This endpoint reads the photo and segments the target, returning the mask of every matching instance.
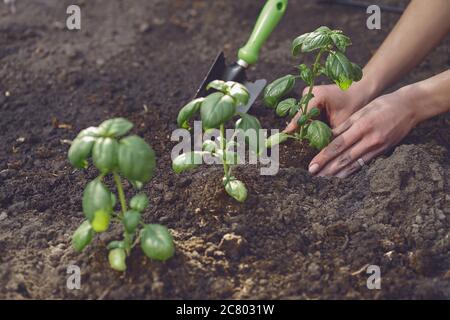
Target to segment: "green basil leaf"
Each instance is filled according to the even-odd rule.
[[[130,182],[135,189],[140,190],[144,187],[144,184],[142,182],[138,181],[136,181],[130,180]]]
[[[114,193],[111,193],[111,205],[113,209],[114,209],[117,203],[117,199]]]
[[[355,81],[359,81],[362,76],[362,72],[360,68],[356,65],[350,62],[344,54],[340,52],[331,52],[328,57],[325,65],[326,71],[326,75],[332,80],[343,90],[347,90],[351,85]]]
[[[189,127],[188,121],[198,112],[204,99],[205,98],[199,98],[190,102],[181,109],[178,115],[177,121],[178,127],[188,129]]]
[[[107,211],[103,209],[97,210],[94,214],[93,220],[91,221],[91,225],[94,231],[98,233],[101,233],[107,231],[109,227],[109,225],[111,218],[110,212]]]
[[[275,108],[279,101],[287,94],[292,90],[295,84],[295,76],[291,75],[287,75],[283,77],[276,80],[267,86],[264,91],[264,104],[268,107]]]
[[[300,52],[305,53],[311,52],[315,50],[324,48],[333,43],[331,37],[332,31],[327,27],[321,27],[316,30],[312,32],[302,35],[294,39],[292,46],[292,52],[294,56],[297,56]]]
[[[300,110],[300,106],[296,104],[293,108],[290,109],[289,113],[289,117],[292,117],[297,114]]]
[[[68,157],[69,161],[74,168],[85,169],[88,167],[88,163],[87,159],[90,155],[95,142],[96,138],[89,136],[84,136],[75,139],[72,143],[70,148],[68,152]]]
[[[127,246],[126,245],[124,241],[112,241],[107,245],[107,249],[110,250],[119,248],[122,249],[126,249]]]
[[[292,98],[290,98],[280,102],[277,106],[276,110],[276,114],[280,117],[284,117],[293,113],[291,112],[296,112],[298,109],[298,107],[296,99]]]
[[[236,106],[235,102],[232,97],[228,95],[224,95],[223,93],[218,92],[210,95],[206,97],[201,106],[200,110],[202,125],[205,130],[219,127],[219,126],[232,118],[235,114],[236,110]]]
[[[85,137],[94,137],[94,138],[102,136],[101,135],[101,130],[97,127],[90,127],[85,129],[84,129],[77,135],[77,139]]]
[[[307,85],[311,85],[313,80],[313,73],[311,69],[304,64],[302,64],[298,67],[299,69],[299,73],[301,78]]]
[[[321,66],[318,67],[317,76],[322,75],[328,76],[327,75],[326,69],[325,67],[321,65]]]
[[[149,181],[153,175],[156,164],[156,158],[155,153],[151,147],[141,138],[137,136],[130,136],[121,140],[119,144],[118,159],[118,164],[120,172],[122,175],[131,181],[145,183]]]
[[[315,107],[311,109],[309,113],[309,117],[312,118],[317,117],[319,116],[321,112],[319,111],[321,110],[316,107]]]
[[[117,166],[118,158],[118,152],[119,144],[116,139],[111,138],[108,137],[104,138],[98,138],[95,143],[92,152],[92,156],[93,162],[96,167],[100,172],[104,174],[114,170]]]
[[[135,195],[130,201],[130,207],[135,210],[139,212],[143,212],[149,205],[149,200],[146,194],[142,193]]]
[[[290,136],[288,134],[281,132],[282,133],[278,133],[271,136],[266,140],[266,148],[270,148],[274,146],[278,145],[288,140]]]
[[[111,250],[108,255],[108,258],[111,268],[117,271],[124,272],[126,269],[126,259],[127,255],[125,250],[120,248],[116,248]]]
[[[248,103],[250,98],[250,94],[245,86],[239,83],[233,82],[232,83],[231,81],[226,84],[230,86],[228,91],[227,94],[233,98],[237,103],[237,106],[244,105]]]
[[[218,147],[216,142],[211,140],[207,140],[203,142],[202,149],[203,151],[211,153],[211,154],[215,152]]]
[[[99,178],[98,178],[88,183],[84,191],[83,196],[82,203],[83,211],[86,217],[91,221],[93,220],[96,212],[100,210],[103,210],[109,213],[112,212],[111,192],[107,188],[101,181]]]
[[[246,87],[239,83],[232,81],[227,81],[227,82],[220,80],[215,80],[208,84],[207,89],[208,90],[212,88],[224,94],[232,97],[236,101],[237,106],[241,105],[245,105],[249,102],[250,95]]]
[[[319,150],[321,150],[327,146],[331,142],[332,132],[328,125],[323,122],[316,120],[311,123],[308,127],[306,137],[309,141],[311,146]]]
[[[209,90],[212,88],[225,94],[229,89],[229,84],[224,81],[220,80],[214,80],[207,85],[206,89]]]
[[[124,214],[124,217],[122,221],[127,232],[131,234],[135,232],[135,230],[139,224],[141,218],[141,214],[138,211],[130,210]]]
[[[304,34],[299,36],[295,39],[294,40],[292,44],[292,52],[293,56],[297,56],[301,50],[302,47],[305,41],[309,36],[309,33]]]
[[[322,26],[318,28],[313,32],[322,32],[320,33],[328,34],[332,32],[332,30],[328,27],[326,26]]]
[[[300,105],[305,106],[307,106],[312,99],[314,98],[314,94],[310,93],[306,93],[308,94],[303,95],[300,101]]]
[[[332,35],[331,33],[331,38],[333,42],[337,49],[341,51],[341,52],[345,52],[347,47],[351,45],[352,44],[350,38],[346,36],[340,31],[333,31]]]
[[[85,247],[89,245],[93,238],[94,234],[94,232],[88,220],[86,220],[80,225],[74,233],[72,237],[72,244],[74,248],[77,252],[79,252],[83,251]]]
[[[129,121],[127,119],[121,118],[113,118],[115,119],[110,119],[103,122],[99,127],[100,130],[103,136],[114,137],[118,137],[122,136],[126,134],[133,128],[133,124]]]
[[[262,129],[262,127],[258,119],[255,117],[249,114],[245,113],[239,113],[240,119],[238,119],[235,125],[235,129],[238,130],[243,130],[241,131],[246,132],[249,130],[253,130],[257,132],[257,134],[260,129]]]
[[[245,137],[245,141],[249,144],[249,146],[254,152],[259,153],[259,150],[264,146],[261,146],[262,141],[261,141],[259,134],[262,127],[260,121],[255,117],[249,114],[245,113],[239,113],[241,118],[236,121],[235,128],[237,130],[241,130]],[[252,135],[253,137],[252,130],[256,136],[256,140],[250,138]]]
[[[247,198],[248,193],[245,184],[238,180],[229,180],[227,184],[226,182],[225,188],[226,192],[232,197],[239,202],[244,203]]]
[[[175,250],[174,245],[173,238],[168,229],[161,225],[154,224],[150,224],[145,226],[141,231],[141,247],[146,256],[152,259],[160,261],[166,261],[174,255]]]
[[[297,105],[289,111],[289,117],[291,118],[297,114],[300,110],[300,107]]]
[[[180,155],[172,161],[172,169],[173,169],[175,173],[179,174],[186,171],[190,170],[194,168],[203,162],[203,156],[206,152],[199,152],[195,151],[197,152],[191,152],[185,153]]]
[[[310,117],[306,115],[302,115],[297,122],[298,126],[300,127],[305,125],[310,118],[308,118]]]
[[[361,80],[363,76],[363,72],[360,66],[354,63],[352,63],[353,71],[353,81],[356,82],[360,81]]]

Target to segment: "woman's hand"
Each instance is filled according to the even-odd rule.
[[[308,109],[315,107],[319,108],[321,112],[326,114],[329,123],[332,128],[336,128],[346,120],[354,113],[361,108],[368,102],[363,95],[363,90],[360,90],[355,87],[350,88],[348,91],[342,91],[337,85],[321,85],[323,86],[318,86],[313,89],[314,98],[309,103]],[[287,133],[292,133],[296,131],[298,127],[297,122],[301,115],[300,111],[291,121],[284,131]],[[308,88],[305,87],[304,94],[308,93]]]
[[[396,92],[376,99],[344,121],[335,109],[335,121],[343,122],[333,129],[335,139],[312,160],[308,170],[313,174],[320,176],[330,176],[345,177],[360,169],[363,164],[368,162],[384,151],[400,142],[418,122],[417,109],[409,94],[404,92],[404,90],[400,90]],[[362,163],[359,159],[363,159]]]

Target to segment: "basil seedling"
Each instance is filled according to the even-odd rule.
[[[264,95],[264,102],[267,107],[274,108],[278,116],[282,117],[295,115],[299,111],[302,115],[298,121],[298,131],[292,135],[283,133],[269,138],[266,143],[267,148],[291,138],[298,140],[307,139],[312,147],[321,150],[329,144],[332,136],[331,130],[327,124],[314,118],[321,114],[318,108],[309,109],[309,103],[314,96],[312,92],[315,85],[316,78],[323,75],[337,84],[342,90],[346,90],[354,83],[362,79],[362,69],[357,65],[349,61],[345,54],[346,48],[351,45],[351,39],[338,30],[332,30],[325,26],[323,26],[314,31],[300,36],[293,41],[292,48],[293,55],[297,56],[301,53],[317,52],[314,62],[310,68],[305,64],[298,65],[299,75],[287,75],[274,81],[265,88]],[[292,98],[281,101],[294,87],[295,83],[300,77],[309,87],[308,92],[298,101]],[[321,61],[327,56],[324,63]]]
[[[174,253],[174,245],[172,236],[166,227],[152,224],[144,225],[141,217],[143,212],[149,205],[148,197],[144,194],[140,193],[131,198],[128,208],[122,183],[122,177],[128,179],[132,185],[139,189],[151,179],[157,161],[153,149],[141,138],[137,136],[122,137],[132,129],[133,124],[124,118],[116,118],[105,121],[98,127],[92,127],[81,131],[72,143],[68,153],[69,162],[75,167],[81,169],[86,169],[89,163],[87,158],[92,157],[92,162],[101,174],[86,185],[83,195],[82,206],[86,219],[73,234],[72,243],[75,250],[80,252],[89,245],[96,233],[107,232],[112,221],[122,223],[124,231],[122,240],[109,243],[107,247],[109,251],[108,259],[111,267],[118,271],[126,271],[126,259],[133,247],[140,242],[142,250],[149,258],[162,261],[169,259]],[[116,188],[121,210],[116,212],[116,195],[105,185],[104,180],[107,175],[112,175]]]
[[[235,124],[235,133],[241,132],[245,135],[250,130],[256,131],[256,139],[245,139],[250,143],[250,147],[258,154],[259,148],[259,132],[261,125],[257,118],[248,114],[238,112],[238,107],[248,103],[250,96],[246,87],[242,84],[230,81],[226,82],[219,80],[215,80],[208,85],[206,89],[214,89],[217,91],[205,97],[194,100],[189,103],[180,110],[177,121],[180,128],[189,128],[189,122],[196,114],[200,114],[203,130],[219,129],[221,135],[214,141],[208,140],[203,143],[203,150],[186,153],[180,155],[174,159],[172,164],[173,170],[177,173],[181,173],[195,167],[202,162],[203,157],[206,155],[211,156],[223,165],[224,173],[223,184],[226,191],[230,196],[240,202],[244,202],[247,198],[247,190],[245,184],[232,176],[232,166],[238,164],[240,160],[237,153],[234,151],[236,144],[234,136],[227,141],[225,134],[225,123],[237,116],[239,117]]]

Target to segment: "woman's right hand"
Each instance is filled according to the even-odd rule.
[[[354,113],[363,107],[368,101],[362,97],[362,91],[352,87],[347,91],[343,91],[336,85],[322,85],[314,88],[313,91],[314,97],[310,102],[308,108],[309,109],[316,107],[320,109],[323,114],[324,112],[332,129],[336,128],[350,117]],[[291,121],[284,131],[287,133],[292,133],[296,131],[298,127],[297,122],[302,115],[300,111]],[[304,95],[309,91],[306,87],[303,93]]]

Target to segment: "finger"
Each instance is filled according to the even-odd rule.
[[[335,139],[313,159],[310,164],[309,169],[310,173],[314,175],[318,173],[324,168],[326,167],[328,163],[340,155],[345,151],[352,146],[361,139],[365,132],[359,124],[354,124],[346,131]]]
[[[345,121],[337,127],[333,129],[332,128],[332,132],[334,136],[338,136],[340,135],[349,129],[352,125],[354,121],[355,120],[351,117]]]
[[[333,135],[336,136],[340,135],[349,129],[353,124],[358,122],[364,114],[363,111],[365,109],[362,109],[355,113],[345,121],[341,124],[332,130]]]
[[[335,175],[348,166],[355,163],[359,159],[364,155],[368,153],[372,147],[371,145],[367,143],[367,139],[363,139],[358,142],[340,154],[327,164],[318,174],[318,176],[333,176]]]
[[[358,171],[362,168],[358,161],[356,161],[346,167],[336,174],[336,177],[341,178],[346,178],[354,173]],[[372,159],[379,155],[385,151],[381,148],[380,148],[373,150],[361,157],[367,166],[368,165]]]
[[[298,124],[297,123],[299,119],[301,116],[301,112],[298,112],[290,122],[287,127],[282,131],[285,133],[291,133],[295,132],[298,128]]]

